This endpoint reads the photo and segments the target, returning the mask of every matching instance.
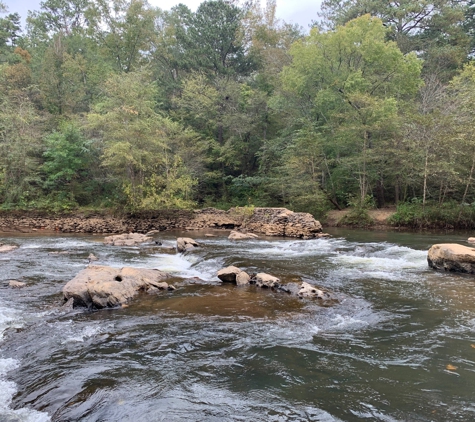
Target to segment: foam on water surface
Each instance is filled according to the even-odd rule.
[[[25,408],[13,410],[10,407],[13,396],[17,393],[17,388],[15,383],[7,380],[7,373],[21,366],[18,360],[11,358],[2,358],[0,355],[0,420],[10,422],[45,422],[50,421],[50,417],[45,413]],[[19,312],[11,309],[4,303],[0,301],[0,346],[5,330],[11,328],[18,328],[22,327],[23,323]]]

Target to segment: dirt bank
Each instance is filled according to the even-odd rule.
[[[88,233],[107,234],[137,232],[144,233],[154,230],[164,231],[174,229],[187,230],[210,229],[231,229],[259,233],[271,236],[282,236],[308,238],[321,237],[322,225],[307,213],[295,213],[284,208],[234,208],[226,211],[210,208],[206,209],[192,211],[180,210],[167,210],[118,215],[109,215],[105,213],[74,213],[58,215],[48,215],[36,213],[0,213],[0,232],[17,232],[54,231],[66,233]]]
[[[369,216],[373,219],[375,228],[395,228],[388,223],[388,219],[396,212],[396,206],[389,207],[378,209],[373,209],[368,211]],[[339,221],[347,214],[350,212],[349,208],[344,210],[333,210],[328,212],[327,216],[323,221],[324,226],[329,227],[334,227],[338,226]]]

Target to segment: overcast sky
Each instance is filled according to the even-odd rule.
[[[277,16],[289,23],[297,23],[307,29],[311,21],[316,19],[316,15],[319,8],[320,0],[277,0]],[[6,4],[10,13],[18,12],[21,15],[23,23],[27,15],[28,10],[39,10],[41,0],[3,0]],[[203,1],[200,0],[149,0],[150,4],[157,6],[163,9],[169,9],[179,3],[183,3],[187,5],[193,10]],[[265,4],[265,0],[262,0],[262,4]]]

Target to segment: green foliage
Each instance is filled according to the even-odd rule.
[[[431,202],[427,204],[423,207],[421,200],[414,198],[412,201],[400,204],[397,208],[396,213],[390,217],[389,223],[394,226],[398,226],[409,227],[417,229],[429,228],[448,229],[475,229],[475,203],[469,204],[459,204],[454,201],[449,201],[442,204]]]
[[[338,223],[339,226],[365,227],[369,227],[374,225],[374,220],[370,216],[368,210],[375,208],[374,198],[368,195],[362,200],[358,196],[357,198],[353,197],[349,198],[348,205],[349,203],[350,208],[349,212],[340,219]]]
[[[252,216],[254,215],[255,207],[254,205],[245,205],[247,206],[233,208],[230,210],[232,215],[240,219],[242,224],[244,224],[249,221]]]
[[[99,206],[135,210],[200,206],[283,206],[322,217],[328,209],[346,207],[349,197],[355,198],[347,219],[350,224],[369,225],[367,197],[372,197],[379,207],[385,203],[401,203],[400,221],[415,225],[402,209],[408,198],[420,198],[423,216],[414,215],[413,220],[425,220],[433,202],[454,209],[459,221],[468,221],[467,206],[458,205],[475,201],[475,132],[473,124],[475,97],[475,69],[469,62],[474,29],[473,1],[442,0],[438,1],[323,0],[323,28],[304,35],[299,28],[276,19],[276,1],[266,3],[206,0],[194,11],[181,4],[166,12],[155,8],[144,0],[44,0],[40,10],[29,14],[26,34],[20,34],[20,16],[8,13],[0,0],[0,199],[4,207],[40,208],[59,211],[81,206]],[[428,221],[443,221],[433,214]]]
[[[192,188],[197,183],[190,170],[186,168],[180,155],[188,150],[187,144],[197,141],[197,135],[155,112],[153,100],[156,92],[156,86],[150,79],[150,73],[144,70],[113,76],[106,81],[104,100],[96,105],[95,112],[89,114],[89,128],[93,131],[98,131],[100,138],[104,143],[103,164],[118,181],[127,200],[126,206],[135,209],[144,209],[162,207],[172,207],[186,208],[192,205]],[[181,151],[176,151],[181,146]]]

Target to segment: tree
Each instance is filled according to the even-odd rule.
[[[185,155],[179,155],[198,142],[195,132],[188,130],[155,112],[154,103],[157,87],[151,80],[149,71],[144,70],[111,76],[104,85],[105,95],[102,102],[95,105],[94,112],[89,114],[89,127],[95,136],[104,142],[103,165],[118,182],[129,207],[137,209],[162,207],[177,208],[192,206],[192,189],[197,180],[184,162]],[[199,155],[195,152],[195,159],[199,159]]]
[[[37,196],[40,183],[38,168],[41,154],[40,129],[41,119],[28,96],[28,91],[20,85],[12,85],[12,76],[17,74],[11,70],[11,66],[3,65],[0,68],[0,197],[3,203],[10,205],[15,204],[27,205],[29,201]],[[18,79],[23,82],[23,77]]]
[[[397,128],[398,105],[415,94],[421,84],[420,73],[421,64],[414,54],[404,55],[394,42],[386,40],[386,30],[379,19],[366,15],[351,21],[335,30],[323,33],[314,28],[308,37],[294,44],[291,50],[293,61],[282,73],[283,91],[279,97],[286,96],[286,100],[278,100],[277,105],[294,101],[296,110],[302,109],[298,104],[301,99],[305,100],[304,112],[300,114],[307,127],[314,127],[315,139],[325,138],[323,151],[325,167],[331,160],[333,169],[329,167],[320,169],[328,172],[328,178],[332,179],[332,172],[340,171],[340,180],[346,180],[345,192],[353,190],[352,185],[356,182],[359,200],[363,203],[381,174],[378,170],[379,163],[388,144],[394,139]]]
[[[409,0],[393,1],[369,0],[348,0],[344,1],[330,0],[324,0],[322,4],[322,11],[320,15],[324,18],[324,25],[333,29],[357,17],[369,14],[380,18],[388,29],[387,35],[388,39],[395,40],[403,53],[416,52],[425,60],[424,69],[425,74],[437,74],[438,78],[446,81],[450,79],[461,66],[466,59],[469,51],[470,38],[464,27],[469,7],[466,1],[450,0]]]
[[[94,178],[94,169],[99,164],[98,155],[99,153],[93,142],[85,139],[76,124],[69,122],[63,122],[58,129],[45,137],[45,151],[43,152],[44,162],[40,168],[44,176],[44,189],[51,198],[64,204],[79,204],[83,205],[93,201],[92,194],[100,191]]]
[[[114,63],[116,70],[122,72],[129,72],[148,62],[152,44],[155,34],[154,22],[157,12],[144,0],[96,0],[89,15],[90,23],[90,34],[103,49],[107,59]]]
[[[203,72],[209,72],[215,75],[247,75],[257,68],[248,45],[245,44],[245,36],[241,22],[246,10],[241,9],[230,2],[222,0],[210,0],[202,2],[196,12],[192,13],[189,9],[181,5],[176,8],[177,19],[176,36],[179,48],[183,51],[183,58],[190,69],[199,69]]]

